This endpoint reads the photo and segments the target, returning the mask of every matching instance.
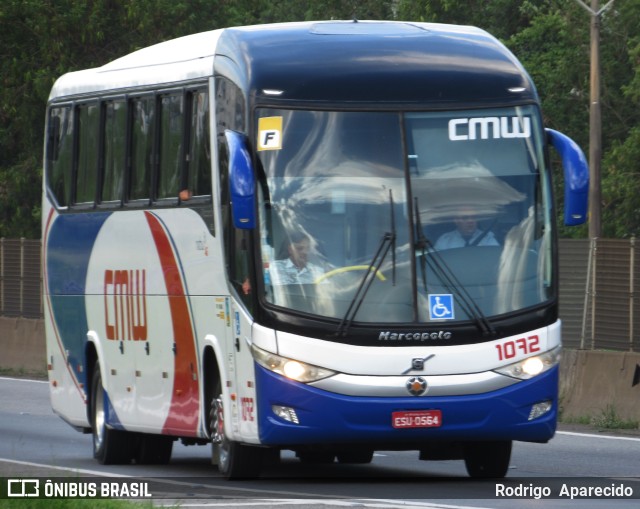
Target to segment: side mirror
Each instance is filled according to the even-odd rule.
[[[226,129],[225,134],[229,156],[229,179],[233,225],[239,229],[252,229],[256,226],[255,209],[255,182],[253,166],[247,144],[247,139],[243,134]]]
[[[589,168],[585,157],[579,146],[569,137],[557,131],[547,128],[546,131],[552,144],[561,157],[564,172],[565,184],[564,217],[564,223],[568,226],[573,226],[585,223],[587,219],[589,186]]]

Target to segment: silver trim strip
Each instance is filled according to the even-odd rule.
[[[413,375],[395,376],[363,376],[343,374],[339,374],[332,377],[308,384],[314,387],[334,393],[351,396],[382,397],[413,397],[406,388],[406,383]],[[480,394],[504,388],[520,382],[519,380],[490,371],[478,373],[454,375],[440,375],[436,376],[420,375],[427,383],[427,391],[419,397],[450,396]]]

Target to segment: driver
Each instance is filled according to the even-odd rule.
[[[290,236],[287,251],[288,256],[286,259],[276,260],[270,264],[271,283],[275,285],[300,284],[313,284],[319,277],[323,275],[324,271],[320,266],[312,263],[308,260],[311,247],[311,242],[309,237],[305,233],[297,232]]]
[[[466,246],[498,246],[499,244],[492,232],[488,230],[482,230],[479,228],[475,211],[470,207],[463,207],[454,218],[456,229],[445,233],[438,238],[434,247],[436,250],[440,250],[465,247]]]

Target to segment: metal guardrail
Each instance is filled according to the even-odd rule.
[[[581,240],[561,239],[559,247],[560,275],[560,316],[563,321],[563,342],[566,347],[578,349],[605,349],[621,351],[640,351],[640,253],[636,252],[636,239],[611,239]],[[0,239],[0,316],[34,318],[43,318],[40,240],[27,239]]]

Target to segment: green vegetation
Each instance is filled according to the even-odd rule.
[[[22,378],[45,379],[47,378],[47,372],[45,369],[39,370],[27,370],[23,368],[0,367],[0,376],[9,377]]]
[[[2,71],[0,91],[0,237],[39,238],[44,110],[49,91],[55,79],[66,72],[100,65],[139,48],[182,35],[229,26],[283,21],[325,19],[399,19],[476,25],[498,36],[523,63],[537,84],[547,125],[571,136],[587,151],[588,146],[589,84],[589,14],[574,0],[432,0],[425,2],[410,0],[319,0],[311,3],[294,0],[82,0],[3,0],[0,4],[0,24],[3,28],[0,61]],[[640,37],[640,2],[636,0],[617,0],[601,19],[603,160],[602,175],[604,237],[627,237],[640,234]],[[563,235],[585,235],[587,229],[560,230]],[[558,173],[556,183],[562,185],[562,176]]]
[[[639,422],[635,420],[626,420],[621,418],[613,405],[607,405],[607,407],[598,415],[591,418],[590,423],[593,426],[602,429],[638,429],[639,425]]]
[[[585,425],[604,430],[633,430],[640,429],[640,422],[632,419],[624,419],[620,417],[614,405],[607,405],[599,414],[591,416],[584,416],[568,418],[560,417],[560,422],[567,424],[574,424]]]

